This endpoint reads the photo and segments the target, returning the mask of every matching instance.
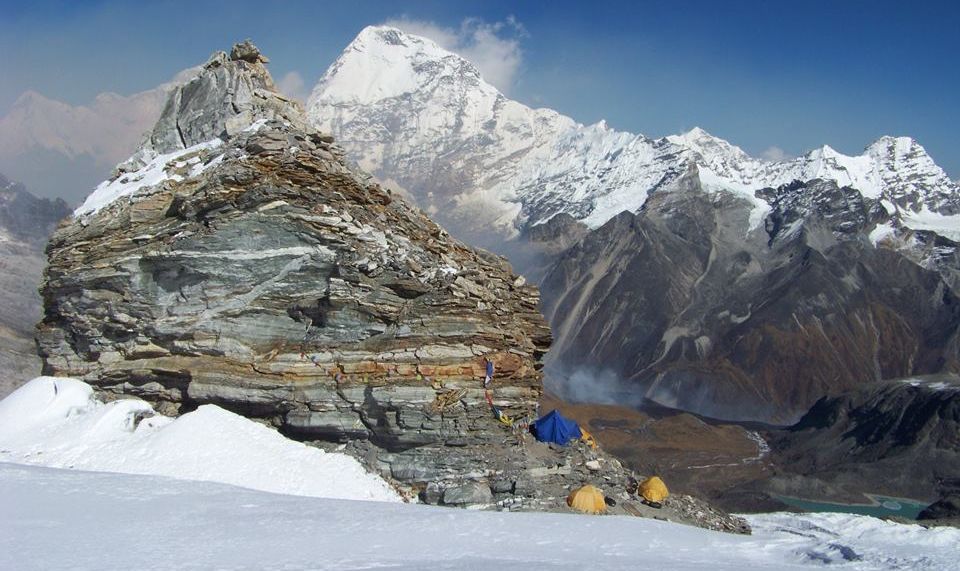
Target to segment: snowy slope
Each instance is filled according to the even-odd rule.
[[[807,569],[834,568],[850,570],[901,569],[956,570],[956,549],[960,541],[960,530],[895,524],[864,516],[775,514],[750,518],[754,536],[723,534],[656,520],[613,516],[468,511],[419,505],[402,505],[277,495],[212,483],[188,482],[156,477],[58,470],[0,463],[0,569],[467,569],[669,569],[678,570]]]
[[[144,160],[146,164],[137,170],[102,182],[94,190],[74,212],[74,216],[81,216],[94,213],[118,199],[129,196],[160,184],[168,180],[180,181],[189,176],[198,176],[207,165],[200,164],[200,153],[217,149],[223,142],[219,139],[214,139],[178,151],[150,156]],[[185,166],[190,166],[189,172],[183,173],[187,176],[169,172],[178,168],[182,170]],[[207,164],[217,164],[210,160]]]
[[[791,160],[773,163],[751,157],[739,148],[698,128],[683,134],[655,140],[611,129],[602,122],[587,127],[549,109],[533,109],[508,99],[483,79],[474,65],[429,40],[383,26],[365,28],[319,81],[308,100],[308,116],[319,129],[334,133],[352,157],[382,180],[411,192],[427,211],[454,225],[457,220],[479,227],[495,224],[507,234],[565,211],[594,229],[624,210],[637,211],[651,194],[695,167],[707,189],[735,192],[755,204],[751,225],[757,227],[768,207],[754,196],[755,189],[821,177],[854,187],[870,198],[881,198],[905,214],[924,211],[950,216],[949,228],[960,228],[958,188],[913,139],[884,137],[869,146],[861,156],[846,156],[826,146]],[[903,222],[909,227],[915,219],[903,215]]]
[[[134,399],[124,399],[103,404],[96,399],[90,386],[75,379],[39,376],[0,401],[0,461],[85,470],[158,475],[185,479],[221,482],[269,492],[359,500],[399,501],[399,497],[381,478],[367,473],[357,461],[347,455],[328,453],[287,439],[274,430],[210,404],[174,419],[155,414],[148,403]]]
[[[803,569],[837,562],[847,569],[954,569],[960,531],[890,523],[863,516],[773,514],[750,517],[754,536],[726,534],[650,519],[535,513],[481,512],[389,503],[398,499],[378,478],[365,474],[355,460],[288,441],[273,430],[209,405],[175,419],[155,416],[143,401],[96,402],[88,385],[73,379],[40,377],[0,402],[0,569],[183,569],[355,569],[388,567],[400,569],[484,569],[495,568],[596,569],[660,568],[679,569]]]

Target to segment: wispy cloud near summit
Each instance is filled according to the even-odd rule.
[[[490,23],[478,18],[465,18],[458,28],[445,27],[430,21],[418,20],[403,16],[388,20],[384,23],[412,34],[422,36],[434,41],[443,48],[458,54],[476,65],[484,79],[505,93],[509,93],[522,63],[522,52],[519,41],[528,34],[523,25],[512,16],[503,21]]]
[[[294,70],[287,73],[277,82],[277,86],[280,92],[289,97],[296,99],[302,103],[306,102],[309,93],[305,81],[302,76],[298,71]]]

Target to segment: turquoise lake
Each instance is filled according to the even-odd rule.
[[[875,501],[875,505],[820,502],[785,496],[777,496],[778,499],[791,506],[812,512],[831,512],[848,513],[880,517],[897,516],[909,519],[916,519],[919,514],[930,503],[900,498],[896,498],[871,494],[864,494]]]

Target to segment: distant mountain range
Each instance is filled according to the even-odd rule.
[[[347,154],[387,186],[404,193],[463,240],[507,254],[517,268],[542,285],[544,308],[557,338],[548,358],[548,381],[568,398],[615,400],[624,394],[723,418],[787,422],[799,418],[816,399],[879,378],[960,370],[954,303],[960,278],[956,241],[960,238],[960,189],[912,138],[884,137],[869,145],[860,156],[846,156],[825,145],[791,160],[773,162],[751,157],[739,148],[700,129],[658,139],[612,130],[602,122],[587,127],[550,109],[534,109],[509,99],[483,80],[475,65],[425,39],[384,26],[365,28],[317,83],[307,104],[308,119],[316,128],[333,133]],[[0,123],[0,167],[9,163],[46,194],[72,188],[75,202],[139,142],[172,88],[198,73],[194,67],[161,87],[128,98],[104,94],[90,107],[71,107],[30,93]]]
[[[596,229],[621,212],[641,210],[650,195],[666,188],[695,166],[704,189],[737,193],[755,206],[750,222],[756,228],[771,206],[753,193],[757,189],[818,178],[856,187],[865,197],[881,200],[898,221],[912,228],[941,228],[941,215],[960,215],[958,187],[915,141],[906,137],[883,137],[867,147],[862,155],[850,157],[824,146],[795,159],[772,162],[751,157],[737,147],[698,128],[683,134],[656,139],[610,129],[603,121],[587,127],[550,109],[533,109],[508,98],[483,80],[474,64],[430,41],[390,27],[368,27],[348,46],[315,87],[308,102],[308,114],[317,126],[333,133],[363,167],[411,192],[426,210],[457,228],[498,227],[509,236],[564,212]]]
[[[156,121],[171,89],[196,75],[198,67],[182,71],[170,81],[155,88],[128,96],[101,92],[90,105],[75,106],[29,91],[20,96],[7,114],[0,119],[0,171],[21,181],[37,195],[65,199],[74,204],[78,203],[102,180],[108,176],[115,165],[129,156]]]
[[[0,369],[4,372],[0,379],[0,399],[17,386],[39,374],[41,365],[34,341],[34,327],[41,315],[41,303],[37,290],[46,260],[44,250],[47,239],[59,221],[69,215],[69,209],[63,200],[38,199],[28,192],[22,184],[12,182],[0,173]]]

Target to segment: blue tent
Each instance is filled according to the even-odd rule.
[[[568,444],[570,440],[581,438],[582,434],[578,425],[575,421],[565,418],[558,411],[553,410],[540,418],[531,425],[531,431],[539,442],[552,442],[564,445]]]

